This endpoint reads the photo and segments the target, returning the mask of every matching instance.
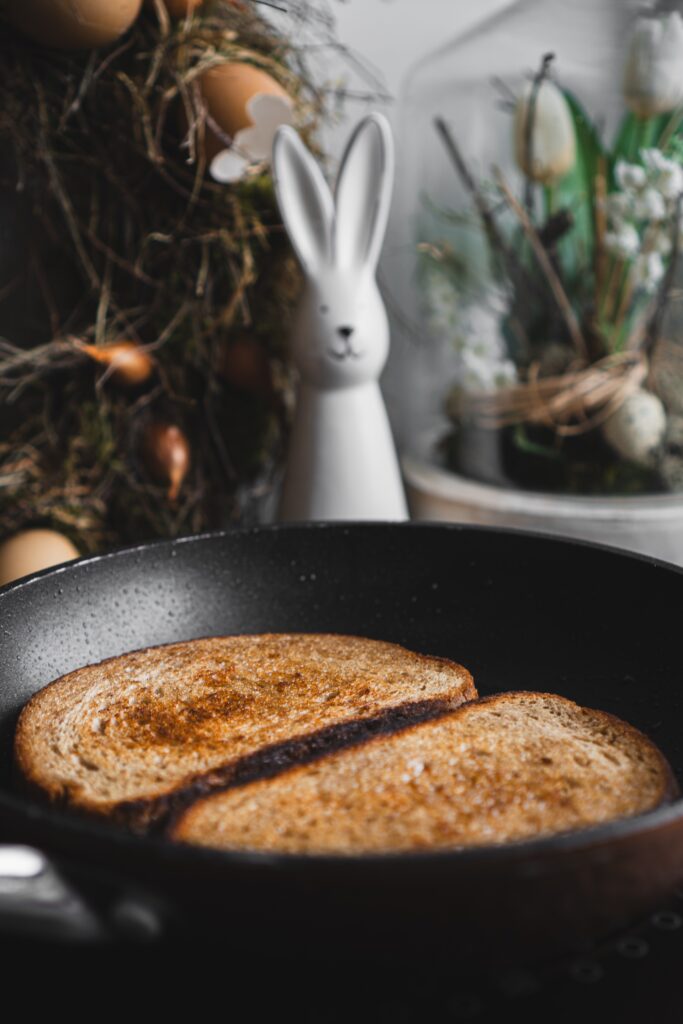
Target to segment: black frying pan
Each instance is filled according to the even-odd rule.
[[[32,577],[0,592],[0,833],[4,841],[37,846],[84,892],[106,891],[111,920],[172,934],[216,930],[225,944],[233,935],[242,949],[261,944],[264,932],[287,936],[287,949],[329,950],[342,945],[367,952],[436,948],[447,957],[527,955],[577,943],[616,928],[664,898],[683,877],[683,802],[636,818],[564,836],[467,852],[347,858],[225,854],[140,839],[31,802],[13,792],[11,774],[12,733],[17,713],[29,696],[53,678],[77,667],[136,648],[211,634],[272,631],[336,631],[396,641],[421,652],[450,657],[470,667],[481,694],[517,688],[552,691],[619,715],[655,738],[683,778],[683,714],[680,664],[683,647],[683,578],[676,568],[600,548],[517,533],[447,526],[363,524],[260,528],[149,545],[84,560]],[[17,864],[0,850],[0,912],[23,924],[44,905],[57,923],[83,934],[102,934],[102,921],[70,905],[71,919],[38,888],[57,884],[49,871],[2,885],[3,864]]]

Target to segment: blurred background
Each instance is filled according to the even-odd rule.
[[[297,399],[297,372],[287,347],[302,281],[276,205],[268,158],[276,127],[294,123],[332,181],[349,132],[367,111],[382,110],[390,120],[396,143],[396,183],[378,277],[392,328],[391,351],[381,382],[413,517],[527,527],[593,539],[683,562],[683,350],[680,344],[679,232],[683,186],[683,22],[677,1],[571,0],[368,0],[266,3],[236,0],[125,0],[115,14],[100,0],[32,1],[1,8],[0,79],[5,101],[0,120],[0,534],[7,541],[39,529],[58,535],[57,552],[97,551],[121,544],[274,518]]]

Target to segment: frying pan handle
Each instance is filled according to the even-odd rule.
[[[49,861],[43,853],[29,846],[15,845],[0,845],[0,931],[24,937],[56,940],[97,942],[108,938],[107,931],[82,898],[67,884],[62,875]]]

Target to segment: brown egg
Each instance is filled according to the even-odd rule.
[[[20,532],[0,544],[0,586],[22,577],[47,568],[79,557],[79,553],[69,539],[55,531],[44,529],[33,529]]]
[[[259,342],[243,337],[226,345],[220,356],[219,371],[225,380],[241,390],[255,394],[266,396],[272,392],[273,384],[270,366],[265,350]]]
[[[164,3],[171,17],[178,18],[184,17],[203,4],[203,0],[163,0]]]
[[[276,80],[266,72],[249,64],[243,63],[231,62],[213,68],[203,74],[200,80],[201,90],[209,115],[227,136],[234,137],[238,131],[252,124],[246,105],[253,96],[261,94],[277,95],[289,101],[288,94]],[[206,139],[206,154],[209,161],[220,151],[225,148],[226,143],[222,140],[208,127]]]
[[[63,49],[83,49],[94,48],[112,43],[134,23],[140,11],[142,0],[21,0],[6,6],[5,18],[20,31],[42,45]]]

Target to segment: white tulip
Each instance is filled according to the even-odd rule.
[[[666,429],[667,419],[663,404],[656,395],[643,389],[638,389],[629,395],[617,410],[603,425],[603,433],[610,446],[624,459],[643,465],[651,464],[653,454],[662,441]]]
[[[538,87],[533,107],[530,155],[527,149],[527,130],[533,85],[529,84],[517,103],[514,120],[514,135],[516,160],[527,177],[544,184],[552,184],[569,171],[575,163],[576,142],[573,121],[569,107],[561,90],[552,82],[546,79]]]
[[[672,12],[665,15],[638,18],[632,34],[624,74],[624,95],[628,108],[639,117],[645,118],[672,110],[683,101],[683,20],[679,12]]]

